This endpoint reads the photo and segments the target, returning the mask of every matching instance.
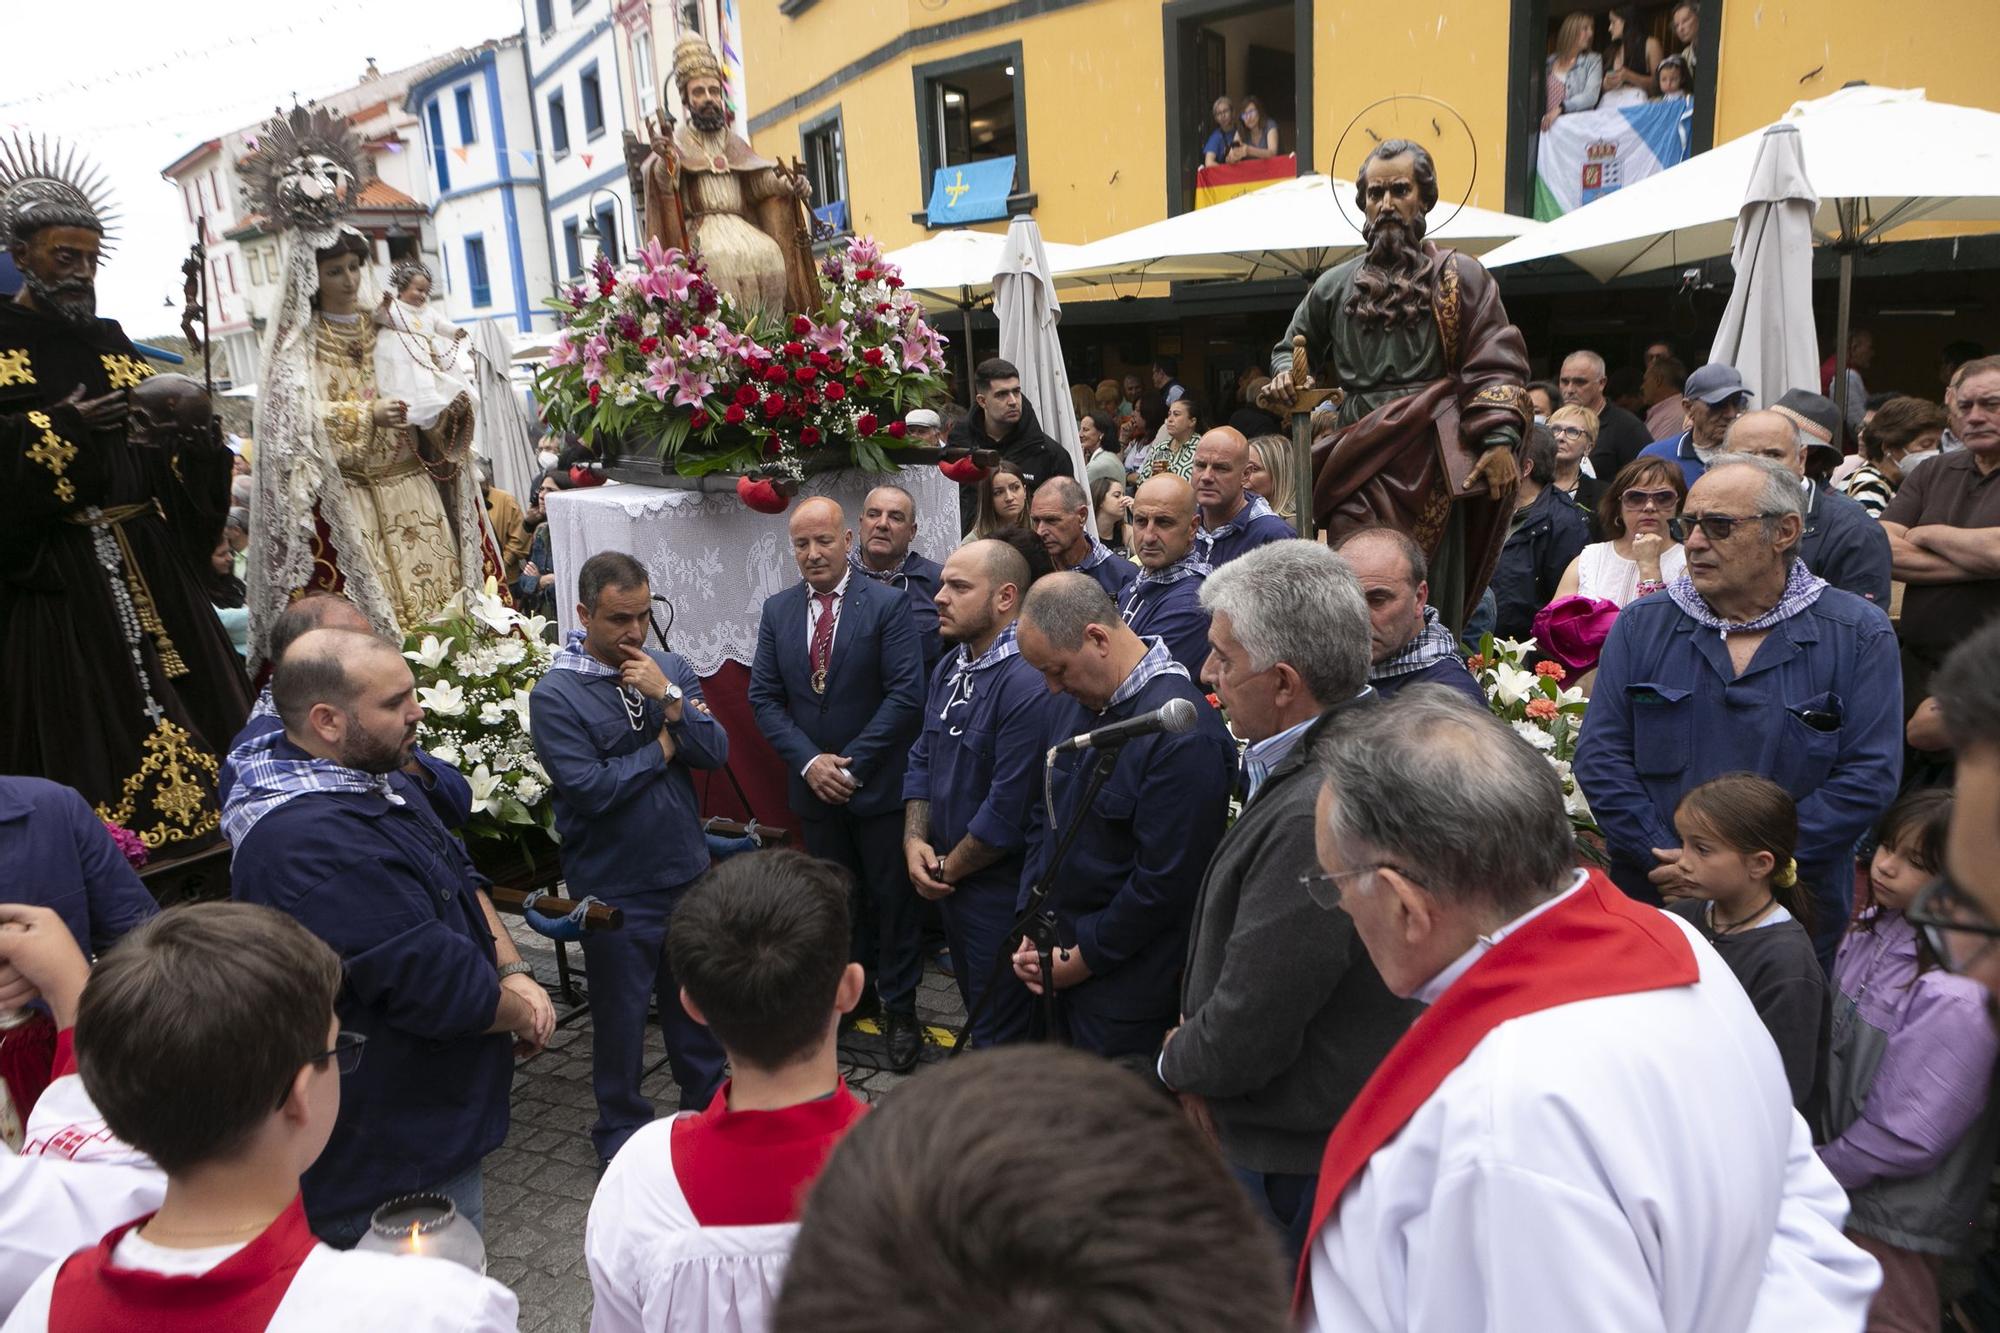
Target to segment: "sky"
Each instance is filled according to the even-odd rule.
[[[413,64],[438,53],[521,31],[521,0],[312,0],[296,5],[276,0],[203,0],[172,6],[112,0],[85,23],[65,4],[8,5],[8,77],[0,86],[0,134],[51,134],[77,145],[106,174],[120,217],[113,255],[99,271],[98,313],[119,320],[133,337],[172,333],[178,325],[182,262],[192,239],[176,189],[159,175],[163,168],[200,142],[268,117],[275,108],[337,91],[357,82],[371,56],[385,72]]]

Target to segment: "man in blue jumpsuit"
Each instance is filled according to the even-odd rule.
[[[971,1039],[982,1048],[1025,1034],[1000,1028],[997,1012],[980,1004],[1007,940],[1020,882],[1029,809],[1039,798],[1043,720],[1053,704],[1039,673],[1020,656],[1015,628],[1030,569],[1019,551],[1002,541],[984,540],[961,546],[944,565],[938,603],[940,633],[955,648],[932,674],[922,731],[912,750],[903,788],[906,809],[904,847],[912,885],[921,896],[938,902],[962,1000],[976,1015]],[[1068,481],[1060,478],[1045,484],[1045,490]]]
[[[622,928],[585,934],[582,943],[591,991],[593,1087],[599,1114],[591,1135],[600,1160],[609,1162],[630,1136],[653,1119],[653,1105],[640,1091],[648,1002],[656,1001],[670,1067],[686,1110],[705,1110],[722,1078],[725,1054],[707,1027],[687,1015],[664,948],[670,916],[688,886],[710,867],[691,771],[719,769],[727,760],[728,736],[707,710],[697,675],[679,655],[645,648],[651,593],[646,569],[626,553],[603,552],[589,558],[578,574],[578,625],[531,694],[531,740],[551,783],[564,875],[573,898],[591,894],[623,910]]]
[[[1039,580],[1026,600],[1018,634],[1021,654],[1063,698],[1049,709],[1037,748],[1044,752],[1064,739],[1159,709],[1171,699],[1189,700],[1197,710],[1197,725],[1187,733],[1144,735],[1101,757],[1113,765],[1109,779],[1089,809],[1081,808],[1090,768],[1101,752],[1088,750],[1058,755],[1053,781],[1054,828],[1048,826],[1040,801],[1031,802],[1019,907],[1045,869],[1064,830],[1081,821],[1050,898],[1059,937],[1052,962],[1059,1012],[1074,1046],[1109,1056],[1152,1057],[1178,1016],[1177,976],[1185,957],[1193,906],[1208,863],[1224,831],[1237,749],[1216,712],[1160,639],[1142,640],[1119,618],[1114,604],[1088,576],[1065,572]],[[1040,992],[1040,966],[1032,945],[1016,940],[1014,970],[1025,988]],[[1016,1011],[1033,1003],[1020,987],[1009,998]]]
[[[867,493],[858,529],[858,543],[848,556],[854,572],[905,594],[909,600],[912,618],[921,643],[924,668],[929,673],[943,653],[936,596],[939,588],[940,564],[911,549],[917,526],[915,499],[900,486],[883,484]]]
[[[335,1247],[348,1248],[367,1232],[371,1211],[390,1198],[417,1191],[444,1192],[476,1227],[483,1223],[482,1159],[506,1138],[513,1051],[539,1051],[554,1028],[553,1009],[507,937],[492,932],[482,877],[427,802],[404,798],[388,779],[408,758],[422,714],[409,667],[396,649],[367,634],[318,628],[297,639],[275,669],[271,691],[284,728],[236,750],[237,783],[223,813],[223,829],[233,846],[232,895],[286,912],[336,949],[346,976],[335,1006],[342,1029],[367,1036],[367,1058],[342,1077],[340,1110],[327,1147],[301,1180],[305,1208],[316,1235]]]
[[[1200,605],[1200,587],[1210,568],[1196,555],[1197,509],[1194,491],[1186,481],[1165,472],[1144,482],[1135,494],[1131,520],[1133,553],[1140,567],[1138,574],[1118,595],[1119,614],[1139,638],[1159,637],[1190,679],[1198,680],[1208,652],[1209,615]]]
[[[158,914],[158,906],[95,811],[76,790],[41,778],[0,776],[0,865],[5,865],[11,884],[6,893],[7,901],[49,907],[58,913],[84,955],[102,954],[127,932]]]
[[[1105,546],[1090,530],[1088,519],[1090,504],[1088,493],[1072,478],[1052,478],[1037,489],[1030,502],[1029,523],[1057,570],[1073,570],[1090,575],[1114,600],[1139,572],[1137,567]]]

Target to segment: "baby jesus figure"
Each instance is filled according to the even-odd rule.
[[[426,266],[409,259],[392,269],[390,285],[373,317],[383,331],[374,341],[377,397],[408,403],[408,424],[428,433],[442,429],[449,434],[470,430],[476,393],[471,382],[471,356],[461,345],[469,333],[427,305],[433,279]]]

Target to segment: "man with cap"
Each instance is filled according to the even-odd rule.
[[[935,447],[944,444],[944,426],[939,413],[930,408],[915,408],[906,413],[904,420],[909,443]]]
[[[1732,422],[1749,408],[1751,395],[1734,366],[1710,362],[1687,377],[1682,400],[1690,428],[1679,435],[1655,443],[1642,450],[1640,456],[1674,459],[1681,465],[1684,479],[1690,486],[1702,475],[1712,458],[1723,450],[1723,440]]]
[[[1830,448],[1839,414],[1833,401],[1808,390],[1788,391],[1773,409],[1745,413],[1732,424],[1724,439],[1724,451],[1769,458],[1799,478],[1804,505],[1804,524],[1796,553],[1811,572],[1833,586],[1867,599],[1887,611],[1890,597],[1891,557],[1887,533],[1857,502],[1806,476],[1805,463],[1808,448]]]

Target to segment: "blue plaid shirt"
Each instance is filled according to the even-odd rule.
[[[286,734],[279,729],[244,743],[227,756],[236,773],[236,782],[221,816],[224,834],[233,848],[239,848],[259,820],[297,797],[313,793],[376,792],[393,805],[404,805],[403,798],[394,790],[389,774],[372,774],[320,758],[297,760],[276,757],[275,750]]]
[[[1106,705],[1106,711],[1137,694],[1155,679],[1163,675],[1177,675],[1184,679],[1191,679],[1190,672],[1169,653],[1163,638],[1153,635],[1144,641],[1149,645],[1146,653],[1125,680],[1113,693]]]
[[[1245,491],[1243,495],[1244,503],[1234,518],[1212,529],[1198,527],[1193,552],[1202,562],[1212,565],[1213,548],[1218,540],[1243,530],[1256,519],[1275,513],[1267,501],[1256,493]]]

